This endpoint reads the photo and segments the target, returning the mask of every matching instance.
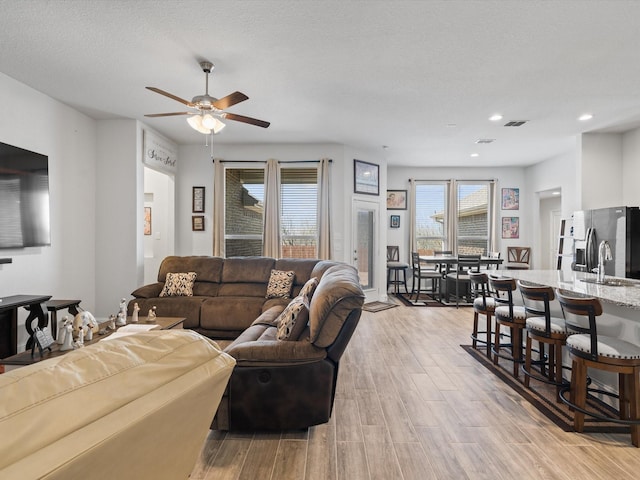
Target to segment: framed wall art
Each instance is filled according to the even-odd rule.
[[[390,218],[390,227],[393,228],[399,228],[400,226],[400,215],[391,215]]]
[[[519,210],[519,188],[502,188],[502,210]]]
[[[502,239],[519,239],[519,217],[502,217]]]
[[[192,213],[205,213],[205,186],[194,186],[192,190]]]
[[[144,207],[144,235],[151,235],[152,229],[152,211],[151,207]]]
[[[357,193],[372,195],[379,195],[379,165],[354,159],[354,192]]]
[[[407,210],[407,190],[387,190],[387,196],[386,200],[387,210]]]
[[[203,231],[205,230],[204,225],[204,216],[192,216],[192,231]]]

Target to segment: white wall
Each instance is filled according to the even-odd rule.
[[[584,133],[582,137],[581,163],[582,167],[581,177],[582,199],[582,209],[602,208],[621,205],[624,203],[623,198],[622,180],[623,176],[623,157],[622,134],[612,133]]]
[[[98,221],[96,225],[96,296],[95,315],[102,317],[117,313],[121,298],[130,298],[130,293],[143,283],[144,277],[143,232],[142,233],[144,195],[142,155],[142,127],[136,120],[103,120],[98,122],[98,134],[96,175],[99,180],[96,190],[96,203],[95,214]]]
[[[622,204],[629,206],[640,206],[640,128],[638,128],[623,134],[622,141],[623,160],[622,173],[622,193],[623,197]]]
[[[96,177],[95,172],[96,150],[96,121],[0,73],[0,141],[49,156],[49,178],[51,233],[51,246],[35,248],[0,250],[0,257],[13,258],[13,263],[0,266],[0,296],[23,294],[51,295],[58,299],[82,299],[81,306],[90,310],[95,307],[95,273]],[[23,348],[26,341],[26,330],[20,325],[18,344]],[[22,326],[27,315],[23,308],[19,311],[19,322]]]

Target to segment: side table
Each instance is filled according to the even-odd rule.
[[[46,326],[48,321],[41,304],[49,300],[52,296],[28,295],[15,295],[0,298],[0,322],[3,324],[0,329],[3,333],[0,337],[0,358],[15,355],[17,352],[17,315],[18,308],[23,307],[30,312],[25,322],[25,327],[28,333],[27,350],[31,349],[33,331],[32,322],[34,319],[38,319],[38,325],[41,329]],[[6,319],[8,324],[4,324]]]
[[[45,306],[50,314],[51,323],[50,321],[50,327],[53,338],[57,338],[57,311],[59,310],[68,309],[69,313],[75,316],[79,313],[78,307],[81,300],[50,300],[45,302]]]

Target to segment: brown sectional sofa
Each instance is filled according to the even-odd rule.
[[[151,307],[156,306],[158,316],[185,316],[185,326],[222,343],[230,343],[224,351],[235,358],[237,362],[212,426],[219,429],[292,429],[303,428],[328,421],[332,411],[339,361],[360,318],[364,297],[355,268],[343,263],[308,259],[275,259],[267,257],[240,257],[226,258],[199,256],[170,256],[161,263],[157,283],[141,287],[132,293],[135,298],[129,302],[129,312],[138,302],[142,318]],[[277,340],[277,317],[308,280],[314,277],[320,281],[311,299],[309,311],[309,324],[298,339],[291,341]],[[171,273],[196,272],[197,276],[193,288],[193,297],[159,297],[167,275]],[[273,269],[296,272],[290,298],[265,298],[270,275]]]

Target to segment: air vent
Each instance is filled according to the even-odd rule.
[[[503,126],[508,127],[519,127],[528,122],[525,120],[523,121],[510,121],[508,122]]]
[[[475,144],[489,144],[495,141],[495,139],[481,139],[483,138],[476,140]]]

